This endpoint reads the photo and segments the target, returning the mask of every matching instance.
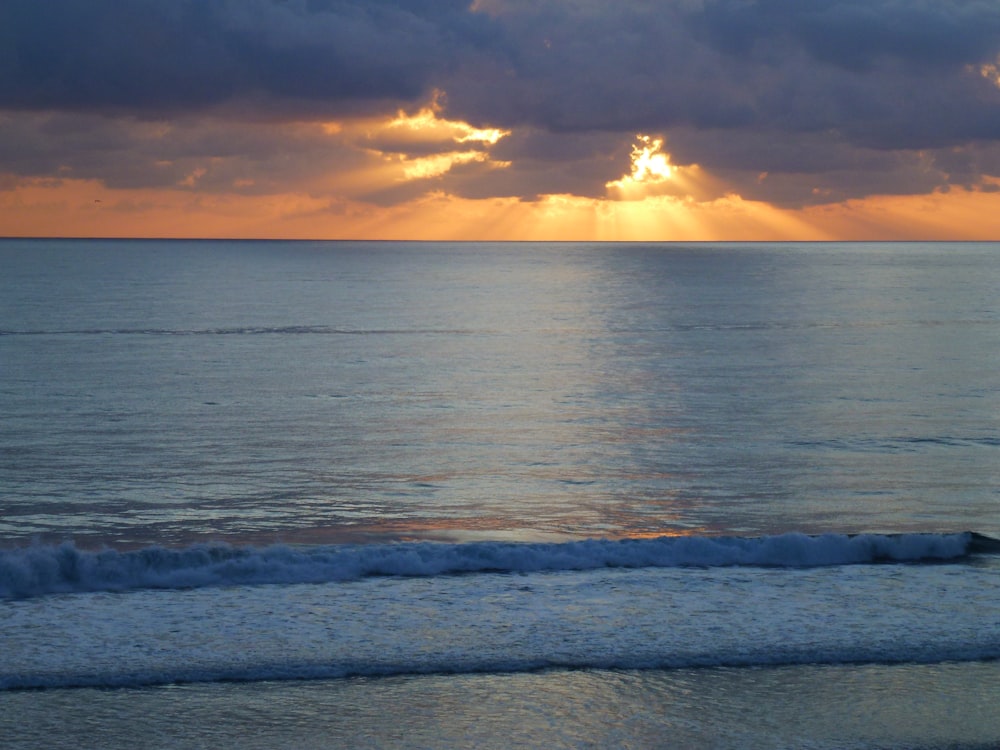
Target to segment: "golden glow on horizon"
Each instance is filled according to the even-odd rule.
[[[1000,240],[1000,212],[995,211],[998,192],[958,190],[921,196],[880,197],[795,210],[783,209],[731,195],[701,202],[689,196],[655,195],[628,202],[551,194],[531,203],[512,198],[464,200],[438,190],[394,205],[380,206],[355,200],[321,197],[309,192],[268,195],[210,194],[168,189],[112,190],[94,180],[0,178],[0,236],[289,238],[296,239],[667,241],[962,240]]]
[[[272,144],[260,161],[236,154],[195,156],[171,143],[158,153],[157,144],[147,141],[172,133],[167,125],[141,125],[137,141],[147,146],[155,187],[114,189],[97,180],[76,178],[69,165],[47,179],[0,174],[0,236],[181,237],[472,240],[682,241],[745,240],[1000,240],[1000,212],[995,211],[1000,178],[982,177],[981,188],[910,196],[884,196],[790,210],[743,198],[728,184],[694,164],[673,165],[662,135],[638,133],[631,147],[628,174],[606,183],[603,197],[582,197],[569,192],[521,200],[531,170],[502,179],[500,186],[510,197],[467,199],[455,195],[450,183],[481,193],[488,171],[509,168],[510,162],[492,159],[491,150],[510,131],[478,127],[443,116],[443,92],[436,92],[420,109],[381,117],[351,118],[336,122],[242,123],[236,133],[250,142]],[[211,144],[234,124],[211,121],[189,131],[177,125],[181,146],[189,140]]]

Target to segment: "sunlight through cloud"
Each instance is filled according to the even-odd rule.
[[[510,134],[510,131],[497,128],[477,128],[465,122],[445,119],[439,116],[443,108],[444,92],[435,90],[429,105],[420,109],[416,114],[409,114],[401,110],[389,122],[382,125],[379,129],[396,137],[412,137],[422,140],[448,140],[458,143],[478,142],[494,146],[500,139]]]
[[[711,201],[728,193],[732,190],[703,171],[697,163],[679,167],[671,163],[669,153],[663,150],[664,138],[638,133],[630,154],[631,168],[628,174],[616,180],[606,182],[607,197],[619,201],[638,201],[657,196],[669,196],[681,199],[693,199],[697,201]]]
[[[659,183],[671,178],[674,170],[669,161],[668,155],[662,151],[663,139],[637,133],[637,143],[633,146],[631,154],[632,164],[631,173],[617,180],[606,183],[607,188],[625,188],[632,185],[643,183]]]
[[[380,162],[382,166],[378,171],[384,184],[439,178],[458,165],[481,164],[488,169],[502,169],[510,166],[510,162],[494,160],[490,157],[489,148],[510,134],[509,130],[487,127],[481,128],[460,120],[451,120],[442,116],[445,93],[437,89],[432,95],[430,101],[415,112],[400,109],[389,118],[370,118],[323,124],[324,133]]]
[[[486,163],[495,168],[500,168],[510,165],[506,162],[497,162],[491,161],[486,153],[477,151],[454,152],[413,159],[403,159],[403,180],[432,178],[445,174],[455,165],[476,162]]]

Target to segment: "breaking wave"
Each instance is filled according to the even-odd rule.
[[[59,593],[165,588],[196,588],[212,586],[313,583],[355,580],[375,576],[425,577],[488,572],[515,573],[613,568],[758,566],[803,568],[868,563],[909,563],[952,560],[976,553],[1000,551],[1000,540],[970,532],[946,534],[829,534],[814,536],[797,533],[760,537],[669,537],[616,540],[599,539],[559,543],[486,542],[451,544],[432,542],[301,547],[284,546],[244,547],[216,544],[197,545],[182,549],[150,547],[132,551],[85,551],[69,543],[0,550],[0,598],[27,598]]]

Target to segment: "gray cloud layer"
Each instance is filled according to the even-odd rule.
[[[0,171],[43,175],[65,166],[115,185],[168,184],[164,164],[233,152],[245,168],[283,165],[264,182],[278,189],[281,175],[351,157],[347,152],[319,157],[322,139],[302,134],[279,146],[277,130],[239,130],[232,140],[191,127],[152,154],[152,140],[136,136],[141,121],[236,117],[275,121],[378,112],[425,102],[435,88],[447,92],[447,116],[483,126],[513,128],[514,134],[493,149],[494,158],[512,161],[508,170],[459,169],[435,179],[446,189],[472,197],[569,192],[596,196],[626,168],[630,141],[636,132],[664,133],[675,163],[697,164],[725,178],[743,195],[793,205],[883,193],[908,193],[956,185],[974,187],[1000,171],[1000,85],[981,71],[1000,56],[1000,4],[992,0],[626,0],[480,0],[476,13],[462,0],[8,0],[0,6],[0,109],[8,112],[0,154]],[[40,133],[30,112],[53,112]]]
[[[298,101],[301,109],[336,110],[377,99],[415,100],[422,95],[487,24],[486,19],[467,13],[463,2],[339,2],[332,0],[101,0],[7,0],[0,9],[3,64],[0,68],[0,107],[139,113],[150,116],[170,115],[244,100],[261,110]]]

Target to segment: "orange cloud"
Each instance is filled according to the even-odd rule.
[[[365,152],[380,163],[379,170],[369,170],[370,175],[380,172],[382,187],[400,182],[429,179],[442,176],[458,165],[479,163],[493,169],[506,168],[510,163],[491,159],[487,149],[511,133],[498,128],[477,128],[467,123],[442,117],[443,92],[434,91],[430,103],[413,114],[400,110],[391,118],[354,119],[350,121],[325,123],[323,129],[326,134]]]

